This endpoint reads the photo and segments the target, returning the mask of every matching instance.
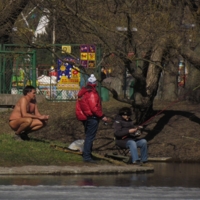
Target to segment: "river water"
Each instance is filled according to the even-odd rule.
[[[100,200],[107,199],[111,200],[142,199],[200,199],[200,164],[154,163],[155,171],[152,173],[128,174],[112,175],[80,175],[58,176],[0,176],[0,199],[11,200],[15,199],[24,200],[32,199],[55,200],[59,199],[76,200],[86,199],[89,200]]]

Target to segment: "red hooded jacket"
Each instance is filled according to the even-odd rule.
[[[78,99],[76,103],[76,116],[79,121],[87,120],[88,117],[94,116],[99,118],[103,118],[104,116],[102,111],[101,100],[99,95],[95,88],[96,86],[96,84],[92,84],[88,83],[86,87],[84,87],[79,91],[78,95]]]

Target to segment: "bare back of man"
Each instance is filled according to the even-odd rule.
[[[47,115],[41,115],[38,110],[38,108],[36,102],[36,92],[34,87],[30,86],[26,86],[24,90],[24,96],[20,98],[18,102],[16,104],[11,114],[9,119],[9,123],[10,127],[14,130],[16,135],[18,135],[22,134],[22,132],[30,133],[30,132],[38,130],[45,126],[48,120],[49,116]]]

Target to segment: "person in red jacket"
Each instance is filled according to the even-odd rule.
[[[102,110],[101,99],[96,89],[97,81],[97,80],[93,74],[90,74],[92,75],[88,78],[88,82],[87,85],[80,90],[78,94],[78,99],[76,103],[76,116],[78,120],[82,121],[84,126],[85,132],[85,140],[83,150],[83,161],[92,163],[96,163],[95,162],[92,158],[91,154],[92,150],[93,142],[95,138],[98,127],[98,126],[100,119],[106,122],[108,121],[107,117],[103,114]]]

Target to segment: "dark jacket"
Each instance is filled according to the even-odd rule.
[[[88,117],[90,117],[94,116],[98,118],[102,118],[104,116],[102,111],[101,100],[99,95],[95,87],[97,85],[88,83],[86,87],[84,87],[79,91],[78,95],[78,99],[76,103],[76,115],[77,119],[82,121],[87,120]]]
[[[101,72],[101,82],[105,79],[106,79],[107,76],[106,75],[104,72]]]
[[[129,133],[129,129],[130,129],[135,127],[133,122],[130,118],[128,121],[122,118],[122,116],[118,115],[117,115],[114,122],[113,126],[114,130],[114,135],[116,140],[116,144],[122,148],[126,148],[126,144],[128,140],[132,139],[133,140],[137,140],[137,138],[132,136],[131,137]]]

